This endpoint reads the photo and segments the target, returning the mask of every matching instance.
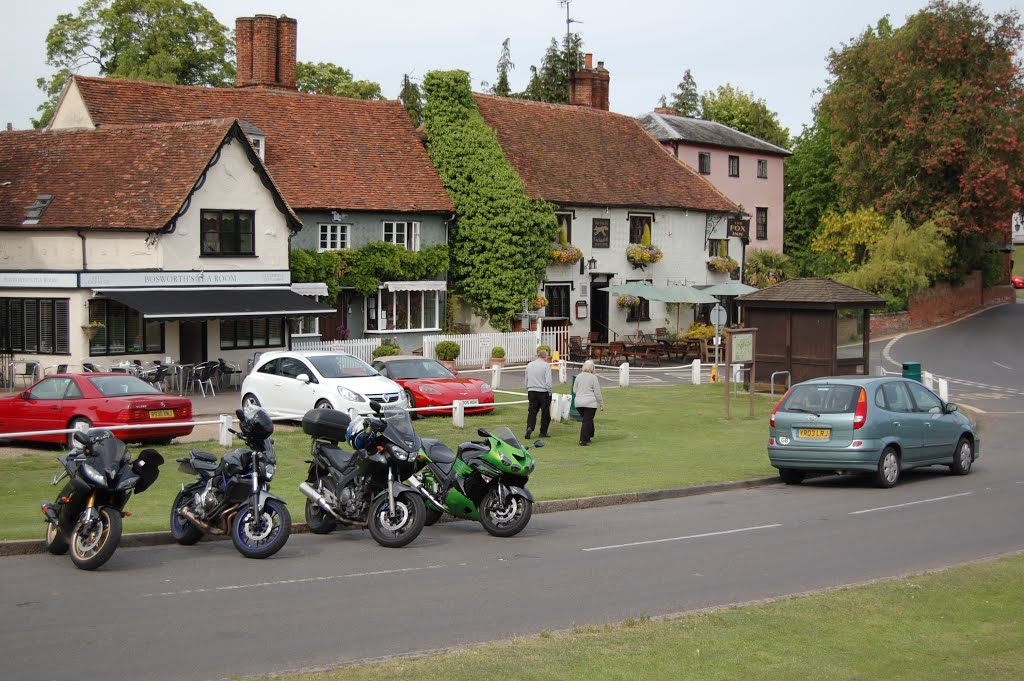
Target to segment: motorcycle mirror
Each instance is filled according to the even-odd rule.
[[[83,447],[89,444],[89,439],[87,434],[85,431],[77,430],[73,433],[72,438],[73,442],[78,445]]]
[[[379,401],[371,400],[370,405],[371,409],[379,416],[382,411],[382,405]]]
[[[482,428],[478,428],[478,432],[477,430],[478,435],[485,438],[489,437],[489,433],[486,429]]]
[[[235,413],[236,417],[240,422],[244,420],[244,411],[240,408],[235,410]]]
[[[541,448],[545,446],[545,443],[541,440],[536,440],[533,446],[536,448]]]

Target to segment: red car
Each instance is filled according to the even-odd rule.
[[[164,394],[151,385],[131,375],[120,373],[88,373],[84,374],[57,374],[44,377],[25,391],[0,399],[0,441],[5,433],[75,428],[77,423],[84,422],[92,427],[192,421],[192,403],[188,398]],[[191,434],[193,425],[111,431],[121,440],[169,443],[172,438]],[[70,442],[69,433],[18,438],[50,442]]]
[[[482,413],[493,411],[494,394],[490,385],[481,379],[460,377],[433,359],[412,355],[379,356],[371,365],[384,376],[395,381],[405,390],[411,408],[441,406],[449,408],[413,413],[418,415],[435,414],[451,414],[454,399],[466,401],[465,413]]]
[[[1016,289],[1020,289],[1024,288],[1024,276],[1018,275],[1011,275],[1011,281],[1013,285]]]

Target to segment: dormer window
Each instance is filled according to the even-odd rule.
[[[35,201],[30,205],[24,207],[25,213],[25,218],[22,224],[29,225],[38,224],[48,206],[53,202],[53,195],[37,195]]]
[[[261,160],[265,160],[265,138],[262,136],[250,135],[250,140],[257,154]]]

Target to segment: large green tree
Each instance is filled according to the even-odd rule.
[[[358,99],[375,100],[380,100],[384,99],[380,85],[376,82],[354,79],[351,71],[335,64],[323,62],[296,62],[296,81],[299,91],[316,94],[325,94]]]
[[[672,95],[671,100],[667,100],[667,106],[673,109],[678,116],[701,117],[701,101],[696,82],[689,68],[687,68],[681,82],[677,84],[677,89]]]
[[[423,100],[421,90],[418,84],[413,81],[408,74],[403,74],[402,86],[399,95],[399,99],[402,103],[414,126],[418,126],[422,124],[423,120]]]
[[[47,64],[57,69],[54,77],[38,79],[37,84],[49,99],[37,108],[42,117],[32,122],[38,127],[48,123],[58,96],[68,78],[83,68],[95,68],[103,76],[191,85],[225,86],[234,80],[234,68],[232,62],[234,48],[228,28],[218,22],[212,13],[199,4],[175,0],[86,0],[75,14],[60,14],[46,36]]]
[[[801,274],[806,275],[818,274],[814,267],[813,256],[810,252],[810,246],[821,219],[827,212],[839,210],[840,191],[835,179],[838,159],[832,147],[827,128],[816,118],[811,126],[806,126],[793,142],[793,154],[785,162],[784,233],[784,250],[798,263]]]
[[[719,122],[780,147],[786,148],[789,144],[789,132],[779,121],[776,113],[770,110],[763,99],[759,99],[729,84],[725,84],[712,91],[705,92],[701,97],[700,105],[701,117],[707,120]]]
[[[427,73],[422,84],[426,98],[424,130],[428,151],[456,208],[456,216],[449,233],[453,289],[479,315],[488,317],[493,328],[507,330],[526,299],[536,295],[550,261],[551,245],[558,233],[553,204],[529,198],[524,184],[505,156],[496,134],[484,121],[473,98],[468,74],[463,71],[434,72]]]
[[[509,71],[515,68],[515,64],[511,61],[510,46],[510,38],[506,38],[502,45],[502,51],[497,66],[497,79],[494,85],[490,90],[492,94],[506,97],[511,94],[511,89],[509,79]]]
[[[1024,203],[1024,88],[1021,76],[1020,51],[1024,35],[1017,11],[987,16],[979,6],[964,2],[950,3],[939,0],[910,17],[904,25],[894,29],[886,18],[828,56],[831,76],[817,113],[826,122],[839,159],[836,175],[845,209],[869,206],[890,217],[900,213],[912,224],[921,224],[942,213],[954,217],[951,239],[959,259],[959,272],[978,266],[985,253],[977,244],[988,240],[1005,241],[1010,215]]]
[[[539,67],[530,66],[531,77],[525,90],[516,96],[525,99],[555,103],[569,103],[569,77],[583,67],[582,40],[579,34],[573,33],[563,38],[561,44],[553,37]]]

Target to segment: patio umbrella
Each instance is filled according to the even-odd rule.
[[[729,281],[713,285],[703,290],[704,292],[717,297],[735,297],[758,291],[758,288],[744,284],[738,281]]]
[[[657,287],[659,297],[652,299],[671,304],[676,304],[677,317],[676,322],[676,333],[678,337],[680,327],[680,310],[681,304],[695,305],[700,304],[713,304],[718,302],[716,298],[704,291],[699,290],[687,285],[669,285],[664,287]]]

